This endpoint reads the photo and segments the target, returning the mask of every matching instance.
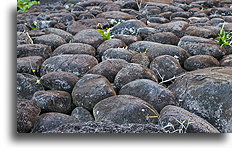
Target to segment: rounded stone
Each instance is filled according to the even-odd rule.
[[[93,67],[93,68],[88,71],[88,74],[96,74],[101,75],[105,77],[112,83],[114,82],[115,77],[119,71],[123,68],[127,66],[128,62],[122,59],[108,59],[110,60],[106,60]]]
[[[184,63],[184,68],[187,70],[191,71],[195,70],[200,69],[211,67],[216,67],[220,65],[219,61],[215,58],[211,56],[205,55],[195,55],[197,56],[192,56],[187,59],[186,60]]]
[[[167,131],[167,133],[219,133],[219,131],[208,122],[207,121],[192,113],[191,113],[184,109],[176,106],[171,105],[167,105],[169,106],[164,107],[161,112],[159,118],[161,126],[167,128],[164,128],[164,131]],[[171,124],[173,127],[167,127],[168,124]],[[174,128],[175,129],[177,130],[175,132]]]
[[[152,105],[159,113],[162,109],[162,108],[168,105],[177,105],[177,101],[176,101],[174,96],[172,92],[166,88],[151,80],[145,79],[140,79],[138,80],[137,80],[130,82],[123,86],[119,92],[120,95],[129,95],[133,96],[138,97]]]
[[[41,44],[23,44],[25,45],[21,45],[17,46],[17,58],[21,57],[36,56],[40,56],[44,58],[45,59],[49,58],[51,56],[52,52],[51,48],[49,46]]]
[[[122,59],[128,61],[126,62],[130,62],[132,58],[133,54],[133,53],[128,50],[127,50],[123,48],[111,48],[107,50],[103,53],[102,57],[102,61],[104,61],[110,59]]]
[[[64,72],[61,71],[57,72],[50,72],[42,76],[40,79],[41,84],[45,87],[49,89],[54,90],[66,91],[70,93],[71,93],[76,83],[79,79],[75,74],[68,72]]]
[[[36,121],[32,130],[31,133],[40,133],[48,131],[56,128],[63,124],[70,123],[75,123],[79,122],[76,118],[62,113],[49,112],[51,113],[45,113],[40,115],[37,121]]]
[[[176,97],[179,101],[180,107],[184,108],[190,112],[195,114],[206,120],[210,123],[221,132],[225,133],[231,131],[231,67],[214,67],[210,68],[206,68],[190,72],[183,76],[175,80],[173,84],[171,84],[168,88],[174,93]]]
[[[94,106],[93,113],[95,120],[109,120],[113,122],[118,124],[131,123],[144,123],[142,124],[149,123],[156,123],[158,122],[157,117],[159,115],[157,111],[148,103],[144,101],[137,97],[126,95],[117,95],[119,96],[115,96],[107,98],[101,101]]]
[[[46,34],[48,35],[43,35],[35,38],[34,41],[35,44],[44,44],[50,46],[52,50],[54,50],[59,46],[63,44],[67,43],[63,38],[55,34]]]
[[[116,94],[113,88],[110,83],[104,76],[93,74],[86,74],[88,75],[84,75],[76,84],[72,92],[73,103],[77,106],[87,108],[85,109],[92,110],[95,105],[96,104],[100,101],[108,97],[116,95]]]
[[[74,117],[81,122],[83,122],[94,121],[94,119],[90,112],[86,109],[82,107],[77,107],[72,111],[71,116],[73,116]]]
[[[36,76],[28,74],[23,74],[17,73],[17,81],[16,88],[17,98],[24,99],[26,99],[31,100],[33,95],[36,91],[42,90],[44,89],[42,85],[37,83],[38,78]]]
[[[169,55],[163,55],[155,58],[150,64],[150,68],[157,76],[159,81],[164,81],[170,79],[179,75],[185,72],[185,71],[181,66],[178,60],[175,58]]]
[[[95,56],[96,52],[96,49],[92,46],[88,44],[78,43],[67,43],[69,44],[64,44],[60,46],[54,50],[52,56],[54,56],[66,54],[86,54],[90,55]]]
[[[131,63],[125,67],[120,70],[117,74],[114,81],[116,87],[119,89],[126,84],[137,79],[149,79],[154,81],[157,82],[157,77],[154,72],[149,69],[146,67],[139,64]]]
[[[78,54],[74,55],[60,55],[52,57],[44,61],[44,62],[41,67],[41,70],[40,75],[42,76],[50,72],[61,71],[74,73],[77,76],[82,76],[93,67],[98,64],[98,63],[97,59],[92,56],[83,54]]]
[[[17,132],[20,133],[26,133],[30,132],[34,125],[34,124],[39,116],[39,115],[41,111],[40,107],[33,101],[24,99],[18,99],[17,102]]]
[[[42,114],[43,113],[50,112],[56,112],[68,114],[71,110],[71,104],[72,100],[70,94],[68,92],[62,91],[38,91],[33,95],[32,100],[38,104],[41,109]]]

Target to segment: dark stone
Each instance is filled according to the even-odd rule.
[[[145,101],[152,105],[159,113],[162,109],[162,108],[168,105],[177,105],[177,101],[176,101],[174,96],[172,92],[166,88],[151,80],[145,79],[141,79],[137,80],[130,82],[123,86],[119,92],[120,95],[129,95],[134,96],[140,98]]]
[[[150,62],[149,58],[145,55],[147,54],[139,53],[137,54],[136,54],[132,57],[131,62],[131,63],[135,63],[140,64],[147,67],[149,66]]]
[[[136,2],[132,1],[126,1],[126,2],[122,4],[123,9],[124,8],[137,10],[138,11],[139,10],[138,5]]]
[[[119,24],[112,29],[112,33],[113,35],[120,34],[134,35],[137,34],[138,29],[144,27],[146,27],[146,25],[142,22],[138,20],[129,20],[124,22],[123,22]]]
[[[88,74],[84,76],[76,83],[76,84],[72,92],[73,103],[77,106],[87,108],[85,109],[92,110],[95,105],[100,101],[111,96],[117,95],[116,94],[113,88],[110,83],[104,76],[93,74]]]
[[[191,36],[196,36],[204,38],[213,38],[217,37],[216,33],[212,32],[211,30],[200,27],[192,26],[188,27],[185,31],[185,34]]]
[[[44,58],[45,59],[49,58],[51,56],[52,52],[51,48],[49,46],[41,44],[24,44],[26,45],[21,45],[17,46],[17,58],[21,57],[36,56],[40,56]]]
[[[216,42],[212,40],[199,37],[189,36],[185,36],[181,38],[178,44],[178,46],[179,46],[184,49],[191,55],[209,55],[214,57],[218,59],[220,59],[224,54],[224,49],[219,46]]]
[[[189,57],[189,55],[187,51],[177,46],[165,44],[155,43],[156,42],[143,41],[139,41],[130,45],[128,49],[131,50],[133,50],[139,52],[146,52],[146,54],[149,58],[150,61],[154,60],[154,58],[155,58],[162,55],[170,55],[174,57],[174,56],[178,58],[180,63],[183,64],[185,60]]]
[[[159,81],[163,81],[168,80],[177,76],[185,72],[185,71],[181,66],[178,60],[175,58],[169,55],[163,55],[155,58],[150,64],[150,68],[157,76]]]
[[[58,127],[63,124],[70,123],[78,123],[79,121],[74,117],[61,113],[49,112],[51,113],[45,113],[40,115],[37,121],[35,122],[34,127],[31,132],[32,133],[40,133],[44,132],[49,131]]]
[[[80,14],[77,18],[77,20],[81,20],[90,19],[94,19],[96,17],[92,14],[88,13],[82,13],[84,14]]]
[[[102,57],[102,61],[110,59],[123,59],[127,61],[128,62],[130,62],[133,55],[133,53],[128,50],[127,50],[123,48],[111,48],[107,50],[103,53]]]
[[[133,43],[137,41],[141,41],[142,39],[140,37],[132,35],[125,35],[121,34],[123,35],[114,35],[114,38],[120,39],[121,40],[128,46]]]
[[[17,47],[18,45],[27,44],[31,44],[32,43],[30,39],[26,33],[22,32],[17,32]]]
[[[82,107],[77,107],[72,111],[71,116],[73,116],[74,117],[81,122],[83,122],[94,121],[94,119],[90,112],[86,109]]]
[[[232,55],[227,55],[223,57],[220,61],[220,65],[223,66],[229,66],[230,67],[231,66],[232,56]]]
[[[89,27],[95,29],[99,26],[99,23],[101,27],[106,28],[110,27],[109,24],[110,26],[109,20],[108,20],[104,18],[93,18],[95,19],[91,19],[79,20],[79,21],[81,24],[87,26],[85,27]],[[82,30],[84,30],[83,28]]]
[[[53,50],[59,46],[66,43],[66,41],[61,37],[57,35],[53,34],[46,34],[48,35],[43,35],[35,38],[34,41],[35,44],[44,44],[50,46],[52,50]]]
[[[97,59],[92,56],[83,54],[77,54],[75,55],[60,55],[52,57],[44,61],[44,62],[41,67],[40,75],[42,76],[50,72],[61,71],[74,73],[77,76],[82,76],[93,67],[98,64],[98,63]]]
[[[97,54],[101,57],[105,51],[111,48],[121,48],[126,47],[126,45],[122,40],[118,39],[111,39],[104,41],[97,49]]]
[[[51,4],[58,3],[64,3],[68,0],[40,0],[40,4],[43,5]]]
[[[64,40],[68,43],[71,39],[72,41],[73,37],[72,34],[69,33],[63,30],[55,28],[47,28],[45,31],[45,33],[50,34],[54,34],[58,35],[64,39],[66,39]]]
[[[172,13],[172,15],[170,17],[171,20],[173,20],[173,18],[177,17],[188,18],[192,15],[191,14],[190,12],[174,12],[176,13]]]
[[[142,65],[133,63],[130,63],[125,67],[120,70],[117,74],[114,81],[116,87],[119,89],[126,84],[137,79],[149,79],[154,81],[157,82],[157,77],[154,72],[149,69],[146,67]]]
[[[199,17],[201,16],[198,17],[194,16],[196,17],[192,17],[188,18],[189,22],[189,24],[194,24],[201,23],[205,23],[209,21],[209,18],[207,17]]]
[[[16,83],[17,87],[16,86],[17,94],[17,98],[24,99],[26,99],[31,100],[31,99],[33,95],[36,91],[43,90],[43,86],[42,85],[37,83],[38,78],[36,76],[28,74],[23,74],[17,73],[17,85]]]
[[[70,93],[71,93],[76,83],[79,79],[76,75],[72,73],[59,71],[60,72],[50,72],[44,75],[40,78],[40,81],[43,86],[52,90],[55,90],[66,91]]]
[[[186,60],[184,63],[184,68],[187,70],[191,71],[199,69],[201,69],[209,67],[216,67],[220,65],[218,60],[211,56],[205,55],[195,55],[197,56],[192,56],[187,59]]]
[[[163,17],[151,17],[147,20],[151,23],[158,23],[162,24],[170,22],[169,21],[169,20]]]
[[[214,68],[209,68],[193,71],[175,80],[174,83],[169,86],[169,89],[174,93],[176,97],[179,101],[180,107],[181,107],[201,117],[206,120],[210,123],[221,132],[231,132],[231,67],[212,67]]]
[[[213,26],[216,26],[220,24],[220,23],[224,23],[225,21],[221,18],[213,18],[206,23],[208,23]]]
[[[184,27],[189,23],[185,21],[174,21],[167,23],[163,24],[153,23],[149,23],[148,26],[153,28],[161,32],[171,32],[175,34],[176,36],[181,37],[183,36],[183,31]]]
[[[159,122],[157,117],[151,118],[151,116],[157,116],[159,115],[157,111],[148,103],[144,101],[137,97],[126,95],[118,95],[120,96],[115,96],[107,98],[101,101],[94,106],[93,113],[95,120],[109,120],[113,122],[118,124],[131,123],[138,123],[142,124],[151,123],[155,123]]]
[[[77,33],[74,37],[74,38],[73,42],[77,43],[81,43],[88,44],[92,46],[97,49],[100,45],[101,44],[106,40],[104,39],[103,39],[101,35],[97,30],[93,29],[86,29],[88,30],[83,30]]]
[[[122,59],[108,59],[110,60],[106,60],[93,67],[93,68],[88,71],[89,74],[98,74],[104,76],[112,83],[114,82],[115,77],[119,71],[123,68],[127,66],[128,62]]]
[[[83,25],[78,21],[73,21],[72,24],[68,25],[66,31],[72,34],[73,35],[77,34],[78,33],[83,30],[89,29],[89,27],[87,27],[84,25]]]
[[[120,13],[121,7],[119,4],[111,3],[109,4],[108,4],[102,7],[102,9],[105,13],[106,12],[119,11]]]
[[[159,117],[160,123],[162,127],[167,127],[163,129],[168,133],[219,133],[219,131],[209,123],[205,120],[194,114],[189,112],[188,111],[176,106],[169,105],[165,107],[164,107],[161,112]],[[171,124],[171,126],[166,126],[169,124]]]
[[[38,91],[34,93],[32,100],[38,104],[41,109],[42,114],[43,113],[50,112],[56,112],[68,114],[71,110],[71,105],[72,99],[69,93],[64,91]]]
[[[80,43],[66,43],[68,44],[64,44],[58,47],[54,50],[52,55],[54,56],[66,54],[87,54],[93,56],[95,56],[96,53],[96,49],[92,46],[88,44]]]
[[[160,43],[165,44],[177,45],[179,41],[179,37],[178,37],[174,34],[170,32],[163,32],[161,33],[155,33],[145,38],[144,41],[148,41]]]
[[[43,133],[95,133],[111,133],[109,134],[116,133],[132,133],[130,134],[138,133],[142,133],[146,134],[151,133],[163,133],[161,127],[156,124],[148,123],[150,124],[138,124],[134,123],[124,124],[117,124],[110,121],[89,121],[89,122],[70,124],[66,124],[62,125],[57,128]]]
[[[161,32],[153,28],[149,27],[142,27],[144,28],[139,28],[137,34],[143,39],[147,38],[147,37],[156,33],[157,33]]]
[[[17,102],[17,132],[20,133],[26,133],[30,132],[33,127],[36,120],[39,116],[41,110],[40,109],[38,105],[34,102],[30,100],[20,99],[18,99]]]
[[[32,38],[40,36],[45,35],[45,32],[38,30],[31,30],[29,31],[28,32],[28,33],[30,36]]]
[[[17,58],[17,73],[24,73],[35,74],[39,75],[40,69],[41,66],[44,60],[42,57],[38,56],[31,56],[27,57]]]
[[[111,19],[122,20],[126,20],[135,19],[135,17],[126,13],[118,11],[110,11],[101,13],[99,15],[95,16],[99,18]]]

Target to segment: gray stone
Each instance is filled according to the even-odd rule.
[[[209,68],[193,71],[180,78],[176,79],[174,83],[169,86],[169,89],[174,93],[176,97],[179,101],[181,107],[201,117],[206,120],[210,123],[221,132],[231,132],[231,67],[212,67],[214,68]]]
[[[112,33],[113,35],[120,34],[134,35],[137,34],[138,29],[143,27],[147,27],[146,26],[142,21],[136,20],[129,20],[124,22],[123,22],[117,25],[112,29]]]

